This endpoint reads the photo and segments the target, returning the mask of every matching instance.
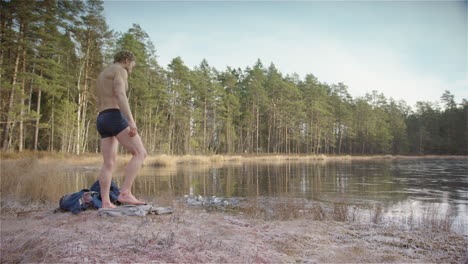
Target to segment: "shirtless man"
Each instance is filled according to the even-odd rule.
[[[127,79],[132,70],[135,65],[135,57],[132,52],[123,50],[117,53],[114,57],[114,64],[105,69],[98,77],[97,84],[98,112],[100,112],[96,123],[97,129],[101,136],[101,149],[103,156],[103,164],[100,174],[99,179],[102,201],[102,208],[113,208],[117,207],[110,201],[109,193],[112,175],[116,162],[118,143],[122,144],[133,156],[125,170],[125,178],[118,198],[118,202],[140,205],[145,203],[135,198],[131,192],[131,187],[138,172],[142,165],[147,154],[137,130],[136,124],[131,113],[126,92],[128,89],[128,83]]]

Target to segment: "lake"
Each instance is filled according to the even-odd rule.
[[[353,204],[382,205],[386,217],[420,215],[431,208],[442,215],[449,213],[453,218],[458,232],[467,233],[468,229],[468,159],[396,159],[394,160],[378,160],[331,162],[287,162],[271,164],[263,162],[251,162],[214,167],[198,165],[186,165],[169,168],[144,167],[135,183],[135,191],[137,195],[157,197],[166,196],[182,197],[185,195],[251,198],[299,198],[327,203],[344,201]],[[96,176],[96,172],[86,172],[88,185]],[[116,180],[120,183],[123,172],[116,172]]]

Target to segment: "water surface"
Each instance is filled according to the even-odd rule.
[[[456,223],[463,228],[463,233],[468,232],[468,159],[409,159],[407,160],[381,160],[365,161],[289,163],[274,164],[260,163],[247,163],[217,167],[194,165],[186,165],[170,169],[145,167],[135,181],[135,193],[144,196],[160,197],[169,195],[179,197],[186,195],[218,196],[225,197],[267,198],[272,197],[304,198],[312,201],[331,202],[339,202],[344,201],[355,204],[381,204],[387,216],[398,215],[421,214],[429,208],[434,208],[442,215],[448,212],[454,217]],[[117,180],[120,184],[123,172],[117,172]],[[96,178],[88,177],[89,183]]]

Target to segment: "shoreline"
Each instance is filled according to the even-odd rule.
[[[274,263],[362,262],[425,263],[432,262],[468,263],[468,236],[455,233],[447,229],[444,219],[434,219],[431,210],[422,225],[416,220],[413,227],[405,228],[405,220],[392,222],[382,218],[380,207],[369,209],[370,220],[354,219],[353,206],[340,201],[328,206],[321,204],[306,204],[298,200],[288,199],[267,208],[255,203],[248,204],[237,212],[209,211],[202,208],[193,208],[170,196],[159,198],[143,197],[149,204],[174,207],[175,212],[171,215],[136,217],[99,217],[96,210],[88,210],[77,215],[69,213],[52,213],[58,207],[56,200],[66,187],[60,173],[71,167],[82,167],[100,164],[102,158],[97,154],[59,159],[46,156],[41,158],[22,158],[15,160],[2,160],[2,199],[0,203],[1,217],[0,262],[10,263],[27,262],[45,262],[49,263],[66,262],[76,263],[89,262],[143,262],[231,262],[242,263],[251,262]],[[329,157],[323,160],[318,160],[311,157],[260,156],[256,159],[245,156],[222,157],[218,156],[175,156],[157,155],[149,157],[146,166],[159,166],[152,163],[170,160],[163,167],[193,165],[209,166],[233,164],[247,162],[308,162],[368,160],[364,159],[345,159],[341,157]],[[130,156],[120,155],[118,165],[123,166]],[[37,188],[37,181],[50,187],[46,190]],[[379,156],[371,160],[393,160],[388,156]],[[452,157],[458,159],[468,159],[465,155]],[[433,155],[425,158],[438,158]]]
[[[401,160],[428,159],[468,159],[468,155],[370,155],[327,155],[321,154],[317,155],[295,154],[284,154],[263,153],[259,154],[244,154],[220,155],[216,154],[210,155],[194,155],[190,154],[184,155],[178,155],[158,154],[148,155],[144,163],[145,166],[162,167],[169,167],[181,165],[212,164],[220,165],[253,162],[283,163],[288,162],[337,162],[360,161],[364,161]],[[15,152],[11,153],[7,152],[0,152],[0,161],[30,159],[36,159],[42,161],[47,161],[62,160],[71,165],[98,165],[102,163],[102,157],[100,153],[85,153],[78,155],[66,153],[52,152],[33,152],[27,151],[21,153]],[[128,154],[118,154],[118,164],[123,165],[132,157]]]
[[[404,263],[437,262],[466,263],[467,257],[468,238],[454,233],[441,231],[435,232],[422,228],[407,231],[392,225],[326,220],[318,220],[308,216],[303,216],[285,220],[267,219],[246,214],[235,214],[189,207],[178,201],[172,200],[161,206],[171,206],[176,210],[170,215],[148,215],[144,217],[99,217],[96,210],[88,210],[76,215],[69,213],[53,213],[54,205],[48,204],[23,206],[2,204],[1,254],[0,263],[33,262],[46,262],[50,263],[63,262],[79,263],[86,262],[179,262],[258,263],[290,262],[301,263],[342,262]],[[17,214],[16,210],[30,212]]]

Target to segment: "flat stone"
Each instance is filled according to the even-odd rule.
[[[170,207],[153,207],[150,209],[150,213],[153,214],[159,215],[166,214],[172,214],[174,210]]]

